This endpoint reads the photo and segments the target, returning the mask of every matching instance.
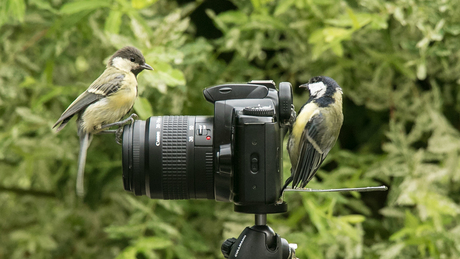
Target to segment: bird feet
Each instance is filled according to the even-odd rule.
[[[122,145],[122,141],[123,127],[119,127],[116,131],[115,135],[115,139],[117,144]]]
[[[124,120],[108,124],[103,125],[102,124],[101,129],[111,128],[110,127],[116,126],[119,128],[115,130],[104,130],[99,132],[98,134],[115,134],[116,138],[116,142],[121,145],[121,142],[123,130],[123,126],[129,122],[132,124],[133,124],[138,115],[134,113],[132,113],[129,117]]]
[[[296,116],[297,116],[294,105],[292,103],[291,105],[291,116],[289,120],[289,125],[292,126],[296,120]]]
[[[120,127],[129,122],[134,123],[134,118],[137,118],[138,116],[137,114],[133,113],[127,119],[112,123],[103,125],[102,124],[100,129],[110,128],[111,127],[116,126]]]

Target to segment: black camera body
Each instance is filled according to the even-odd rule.
[[[154,116],[145,121],[136,120],[132,125],[125,125],[123,133],[123,181],[125,190],[130,191],[137,195],[145,195],[155,199],[214,199],[218,201],[233,202],[237,212],[261,214],[286,212],[287,208],[285,203],[278,204],[282,186],[282,160],[283,154],[282,141],[286,133],[286,124],[292,117],[292,88],[290,83],[282,82],[277,90],[274,82],[270,80],[252,81],[246,84],[224,84],[205,89],[203,93],[207,101],[214,103],[214,116]]]

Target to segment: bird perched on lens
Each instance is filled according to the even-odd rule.
[[[76,188],[78,196],[83,196],[84,192],[84,171],[87,149],[92,139],[93,134],[108,132],[105,130],[112,126],[120,126],[133,118],[134,114],[124,121],[120,121],[132,108],[137,97],[138,93],[136,76],[145,69],[152,70],[152,67],[145,62],[145,59],[140,50],[132,46],[128,46],[120,49],[113,54],[109,60],[105,71],[89,86],[87,90],[77,97],[63,113],[54,125],[53,128],[57,127],[56,131],[58,132],[63,129],[74,115],[78,115],[77,122],[78,133],[80,140],[80,149],[78,161],[78,168]]]
[[[324,76],[318,76],[310,79],[308,83],[298,86],[309,89],[310,97],[306,103],[302,106],[292,127],[292,130],[288,140],[287,149],[290,157],[291,165],[291,175],[286,181],[283,190],[292,182],[292,188],[304,188],[313,177],[320,166],[336,142],[343,122],[342,103],[342,89],[332,78]]]

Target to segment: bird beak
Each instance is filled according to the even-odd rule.
[[[149,65],[147,63],[143,63],[145,64],[139,66],[143,69],[149,70],[153,70],[153,68]]]
[[[303,84],[298,87],[300,88],[305,88],[309,89],[309,84],[307,83],[305,84]]]

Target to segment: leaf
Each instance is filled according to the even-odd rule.
[[[87,71],[89,69],[89,65],[86,58],[82,56],[78,56],[75,61],[75,66],[78,71],[81,72]],[[51,74],[50,79],[49,81],[52,82],[52,74],[53,70],[51,70],[49,74]],[[54,63],[53,66],[52,68],[54,68]]]
[[[152,107],[150,103],[147,98],[142,97],[138,97],[138,100],[135,102],[134,107],[135,112],[138,114],[141,119],[147,119],[153,115]]]
[[[345,216],[340,216],[339,219],[349,223],[355,224],[364,222],[367,219],[364,216],[360,215],[347,215]]]
[[[111,226],[107,227],[103,230],[109,235],[109,237],[113,239],[134,238],[138,237],[142,234],[145,229],[146,228],[142,225],[137,225],[129,224],[131,225]]]
[[[142,237],[135,241],[134,244],[129,246],[123,250],[121,254],[116,257],[116,259],[133,259],[137,258],[137,254],[139,253],[152,256],[152,250],[156,250],[163,249],[167,248],[173,245],[171,241],[167,239],[159,237]]]
[[[340,57],[344,56],[343,55],[343,48],[341,43],[338,43],[331,45],[331,49],[334,53],[335,54]]]
[[[276,17],[259,14],[252,14],[251,17],[252,22],[248,24],[248,26],[247,27],[252,29],[255,28],[273,30],[285,30],[287,26],[281,21]]]
[[[352,30],[340,28],[330,27],[328,27],[323,30],[322,34],[324,38],[324,41],[328,43],[338,40],[340,41],[345,39],[349,39],[352,33]]]
[[[420,223],[418,218],[408,210],[406,210],[405,217],[405,226],[411,229],[415,229]]]
[[[144,55],[147,62],[152,62],[153,59],[153,63],[162,62],[168,63],[181,64],[184,60],[184,55],[183,50],[181,51],[178,50],[173,48],[167,48],[164,46],[155,46],[147,52]],[[156,69],[155,66],[154,69]]]
[[[214,11],[210,9],[206,9],[205,12],[208,16],[208,17],[212,19],[215,24],[215,26],[221,30],[221,31],[225,32],[229,29],[228,28],[224,22],[220,20]]]
[[[257,10],[261,8],[261,1],[263,0],[251,0],[251,2],[255,10]]]
[[[150,39],[149,35],[152,34],[151,29],[145,21],[140,15],[134,15],[130,14],[131,23],[130,21],[130,26],[136,38],[146,46],[149,48],[151,47]]]
[[[284,0],[279,2],[274,12],[274,16],[278,16],[288,11],[292,6],[295,2],[295,0]]]
[[[121,11],[117,10],[111,10],[108,17],[107,18],[105,23],[104,30],[110,33],[117,34],[119,33],[120,27],[122,20],[123,13]]]
[[[45,123],[45,120],[41,117],[32,113],[32,112],[29,108],[25,107],[17,107],[16,109],[16,113],[21,116],[21,118],[25,121],[32,123],[41,124]]]
[[[390,246],[386,249],[382,251],[380,259],[388,259],[397,258],[401,253],[405,246],[404,244],[398,244],[400,243],[393,245]]]
[[[110,7],[111,5],[110,1],[94,0],[83,0],[81,1],[77,1],[69,3],[64,4],[60,10],[61,14],[74,14],[79,12],[91,10],[92,11],[97,10],[95,9],[106,7]]]
[[[139,250],[147,251],[150,250],[155,250],[167,248],[171,246],[172,244],[171,240],[159,237],[145,237],[140,239],[135,243],[135,247]]]
[[[426,78],[427,74],[427,70],[426,63],[423,61],[421,62],[417,65],[417,78],[420,80],[424,80]]]
[[[183,207],[182,207],[176,202],[161,200],[160,201],[159,199],[158,204],[163,207],[167,210],[178,215],[183,215],[184,213]]]
[[[156,64],[155,65],[155,69],[157,72],[159,77],[169,86],[185,85],[185,77],[182,71],[181,71],[177,69],[173,69],[172,66],[167,63],[160,62]]]
[[[126,248],[115,258],[118,259],[134,259],[138,258],[136,256],[137,252],[138,252],[136,248],[130,246]]]
[[[357,29],[361,27],[361,25],[356,16],[351,8],[346,8],[347,12],[347,13],[349,16],[352,22],[354,30],[355,29]]]
[[[435,134],[433,137],[428,140],[428,150],[431,152],[435,153],[446,154],[452,152],[456,152],[460,147],[460,139],[457,137],[446,134],[440,135],[442,134]]]
[[[229,24],[246,24],[249,20],[248,16],[243,12],[241,11],[229,11],[221,13],[216,17],[220,20],[220,21]]]
[[[9,7],[8,10],[10,14],[21,22],[23,23],[26,10],[26,6],[24,0],[8,0]]]
[[[56,23],[56,24],[53,25],[54,29],[58,29],[58,31],[61,27],[64,28],[70,28],[72,27],[83,19],[87,16],[93,11],[91,10],[85,10],[83,11],[64,16],[61,24]]]
[[[32,0],[34,1],[30,1],[29,4],[37,6],[40,9],[46,10],[52,12],[53,14],[57,14],[58,12],[59,11],[54,8],[53,8],[49,1],[43,0]]]
[[[170,86],[185,85],[185,77],[182,71],[177,69],[173,69],[170,74]]]
[[[159,0],[132,0],[131,3],[133,8],[138,9],[142,9],[157,2]]]
[[[37,99],[37,100],[33,102],[32,106],[32,110],[34,110],[43,106],[43,104],[53,99],[62,94],[63,90],[62,87],[55,87],[54,89],[45,94],[44,94]]]
[[[404,212],[403,212],[399,209],[392,207],[386,207],[382,209],[378,212],[388,218],[404,218],[405,216]]]

